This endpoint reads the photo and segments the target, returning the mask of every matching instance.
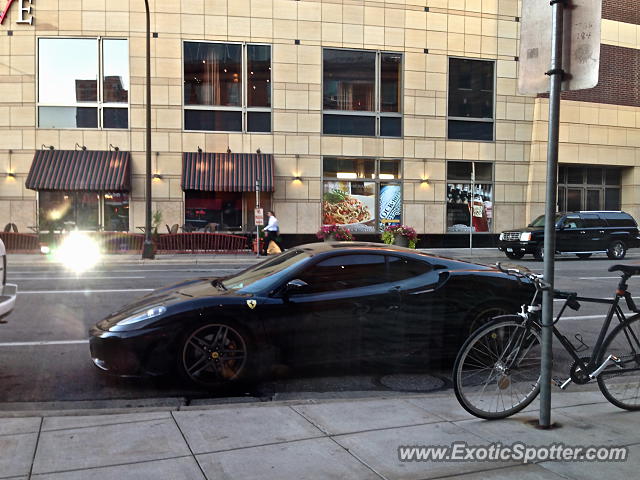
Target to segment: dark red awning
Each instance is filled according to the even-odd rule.
[[[130,152],[116,151],[97,151],[81,150],[77,151],[63,150],[42,150],[36,152],[26,183],[26,187],[33,190],[95,191],[126,192],[131,191],[131,169]]]
[[[246,192],[255,191],[256,180],[260,180],[260,190],[264,192],[274,191],[274,178],[273,156],[266,154],[204,153],[183,153],[182,190],[190,190],[236,192]]]

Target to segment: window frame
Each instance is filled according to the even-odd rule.
[[[217,41],[216,41],[182,39],[181,62],[181,96],[182,116],[181,123],[183,132],[196,133],[214,133],[237,134],[266,135],[273,135],[273,129],[274,111],[273,104],[273,44],[262,42]],[[186,105],[184,96],[185,80],[185,43],[219,44],[226,45],[240,45],[242,53],[241,57],[242,77],[241,107],[234,107],[207,105]],[[270,49],[270,65],[271,77],[269,81],[270,87],[270,91],[271,107],[248,107],[248,46],[268,46]],[[242,128],[240,131],[232,130],[196,130],[186,129],[186,110],[203,111],[241,112],[242,118]],[[267,132],[251,132],[247,130],[249,113],[270,113],[270,130]]]
[[[403,139],[404,137],[404,81],[405,53],[400,51],[332,47],[322,47],[321,60],[321,135],[325,136],[355,138],[353,137]],[[374,89],[375,103],[376,111],[360,111],[328,110],[324,108],[324,70],[325,50],[333,50],[357,52],[368,52],[376,54],[375,65]],[[382,112],[382,85],[381,56],[384,54],[396,54],[401,56],[398,81],[399,85],[399,98],[398,104],[399,112]],[[325,115],[348,116],[371,117],[375,117],[375,132],[374,136],[368,135],[324,134],[324,121]],[[400,118],[400,136],[380,136],[381,118]]]
[[[495,229],[496,183],[495,175],[496,161],[469,160],[451,159],[445,162],[445,196],[444,200],[445,204],[445,219],[444,224],[445,230],[445,234],[462,235],[468,235],[471,233],[475,235],[480,234],[494,234]],[[491,165],[491,181],[487,181],[474,179],[473,185],[487,184],[491,184],[491,193],[492,213],[490,229],[486,232],[470,231],[449,231],[448,216],[449,203],[447,198],[448,192],[448,185],[453,184],[472,185],[471,178],[468,180],[453,180],[449,178],[449,164],[453,162],[477,164],[479,163]]]
[[[452,55],[447,55],[447,85],[446,108],[446,141],[474,142],[491,143],[496,143],[497,103],[497,61],[493,59],[478,58]],[[489,119],[469,117],[458,117],[449,115],[449,97],[451,93],[450,84],[450,78],[451,72],[450,63],[450,59],[469,60],[488,62],[493,63],[493,90],[492,94],[493,110],[493,118]],[[484,123],[493,123],[492,136],[492,140],[472,139],[454,139],[449,137],[449,121],[460,121]]]
[[[66,130],[70,131],[85,130],[100,131],[104,130],[109,131],[131,131],[131,59],[130,38],[119,36],[77,36],[73,35],[63,36],[52,36],[46,35],[36,37],[36,78],[35,82],[36,96],[36,112],[35,117],[36,129],[43,130]],[[58,40],[56,39],[77,40],[96,40],[97,50],[98,73],[97,84],[97,102],[91,102],[70,104],[60,103],[41,103],[39,98],[40,74],[40,40]],[[103,102],[104,82],[104,57],[103,40],[123,40],[127,42],[127,60],[129,87],[126,104],[124,103]],[[40,107],[97,108],[97,127],[40,127]],[[127,112],[127,128],[104,128],[104,108],[116,108],[125,109],[125,104]]]

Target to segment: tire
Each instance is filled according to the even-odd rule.
[[[525,251],[523,250],[518,250],[520,251],[509,252],[505,252],[505,254],[509,259],[518,260],[523,258],[525,254]]]
[[[610,244],[607,250],[607,255],[609,259],[617,260],[621,260],[625,257],[627,249],[625,244],[621,241],[617,240]]]
[[[466,330],[465,339],[467,338],[477,330],[492,321],[495,317],[509,315],[518,310],[518,306],[511,306],[505,309],[505,304],[499,305],[485,304],[477,308],[467,317],[469,321],[469,328]]]
[[[454,364],[453,377],[455,395],[464,409],[473,415],[488,420],[506,418],[524,409],[537,397],[540,387],[539,379],[541,358],[540,349],[540,332],[534,327],[525,327],[522,318],[517,316],[510,316],[497,319],[482,327],[469,337],[460,350]],[[517,346],[522,355],[517,354],[511,360],[511,366],[506,365],[502,360],[507,360]],[[509,389],[504,397],[501,391]]]
[[[187,332],[180,341],[177,357],[178,369],[182,377],[191,383],[209,389],[221,387],[239,383],[249,378],[251,369],[252,359],[255,355],[254,347],[249,335],[241,328],[226,322],[222,321],[201,324]]]
[[[591,257],[593,255],[590,253],[583,253],[581,254],[576,254],[579,259],[587,259]]]
[[[533,253],[535,260],[539,261],[543,261],[544,259],[544,246],[542,245],[537,245]]]
[[[623,323],[618,325],[606,338],[597,361],[598,367],[611,355],[618,357],[622,362],[621,366],[610,363],[607,367],[597,378],[598,385],[602,393],[609,402],[620,408],[628,410],[640,410],[640,326],[639,321],[640,315],[635,315]],[[625,368],[637,369],[626,373]],[[624,398],[627,393],[633,397]]]

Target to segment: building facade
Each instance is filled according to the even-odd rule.
[[[531,221],[544,210],[548,99],[517,94],[519,0],[151,0],[152,134],[153,211],[161,214],[161,225],[224,231],[253,231],[257,180],[260,206],[276,210],[282,233],[290,242],[310,240],[322,224],[347,224],[361,239],[374,238],[385,224],[400,222],[415,227],[426,246],[466,244],[470,228],[479,244],[492,242],[498,232]],[[16,0],[9,3],[0,28],[0,224],[14,223],[20,231],[68,227],[83,229],[139,232],[144,223],[145,133],[145,16],[143,0]],[[640,217],[640,69],[640,1],[603,1],[601,83],[594,89],[564,94],[561,112],[559,209],[622,209]]]

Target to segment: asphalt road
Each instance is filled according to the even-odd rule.
[[[90,361],[87,339],[88,328],[111,311],[158,287],[192,277],[225,275],[245,267],[238,259],[225,263],[206,265],[182,264],[116,264],[105,266],[78,276],[54,265],[10,265],[9,281],[18,284],[20,292],[15,310],[6,325],[0,325],[0,410],[78,406],[148,405],[169,403],[226,402],[258,397],[267,400],[305,397],[350,396],[438,390],[448,386],[448,371],[437,371],[422,375],[397,375],[383,376],[359,375],[343,376],[339,372],[268,381],[247,392],[222,392],[216,395],[189,387],[172,378],[152,379],[126,379],[110,377],[99,372]],[[556,287],[576,291],[585,296],[612,297],[619,276],[606,271],[614,263],[602,255],[589,260],[561,259],[557,262]],[[579,330],[588,344],[593,345],[601,324],[601,315],[606,309],[596,305],[583,304],[579,312],[568,311],[560,329],[572,337]],[[566,355],[557,351],[555,371],[564,376],[568,363]],[[542,271],[542,263],[524,259],[518,262],[535,271]],[[481,264],[507,260],[502,256],[488,257],[477,258]],[[629,281],[630,290],[640,296],[640,278]],[[640,254],[629,254],[624,263],[640,262]]]

